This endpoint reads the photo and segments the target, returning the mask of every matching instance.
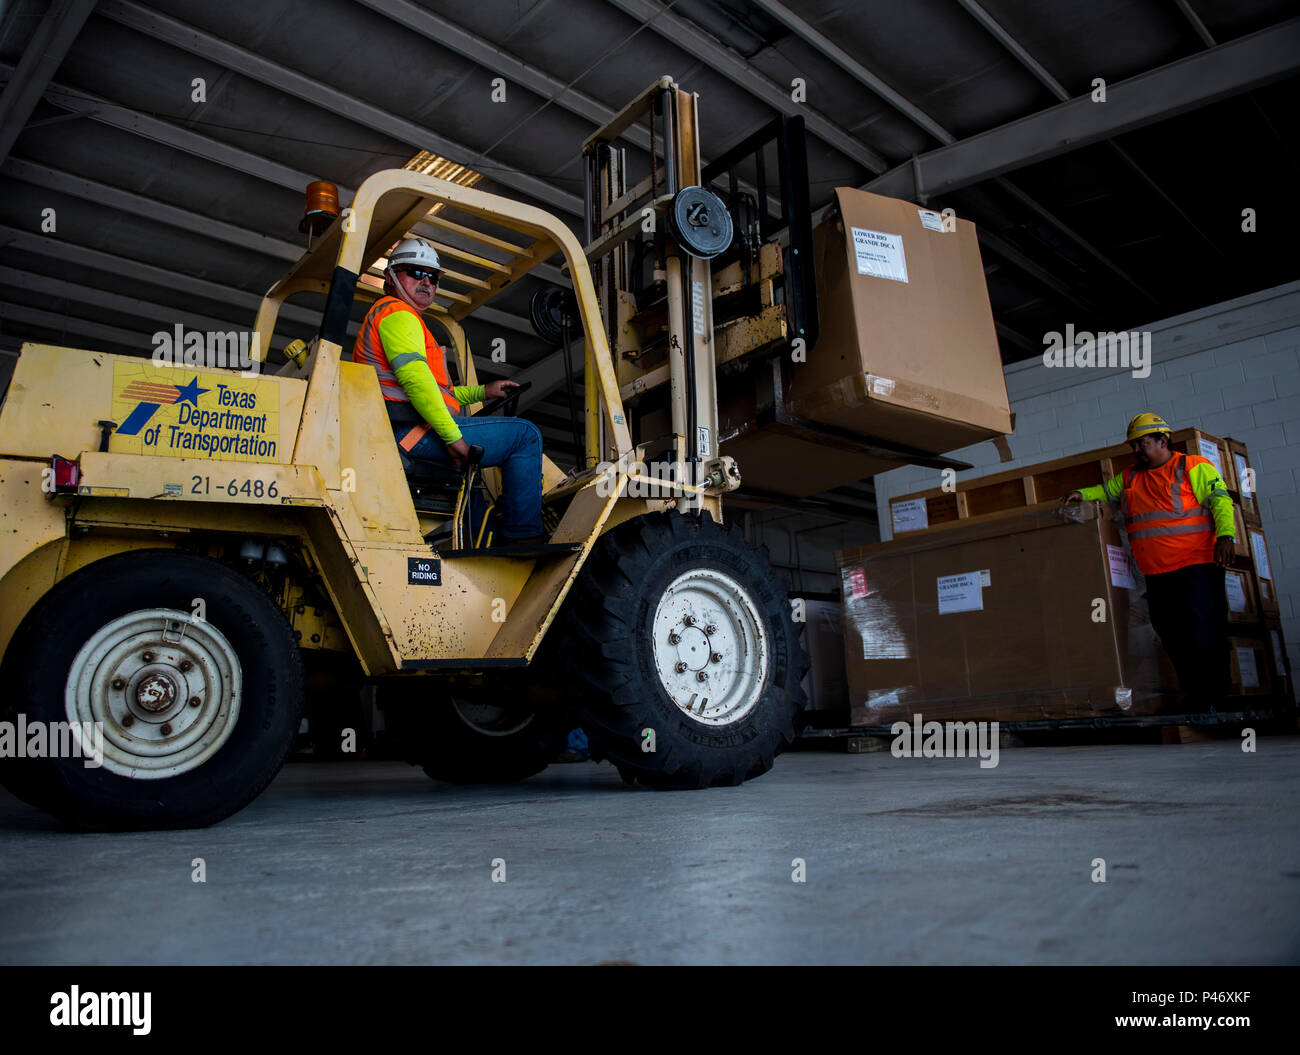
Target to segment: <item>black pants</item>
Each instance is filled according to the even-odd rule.
[[[1190,565],[1172,572],[1145,576],[1149,609],[1152,624],[1175,668],[1190,710],[1197,712],[1223,708],[1230,685],[1230,672],[1227,633],[1227,605],[1224,568],[1215,563]]]

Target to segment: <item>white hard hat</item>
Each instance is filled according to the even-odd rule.
[[[436,250],[432,244],[423,238],[415,237],[407,237],[401,241],[388,257],[389,268],[408,266],[425,267],[441,271],[440,261]]]

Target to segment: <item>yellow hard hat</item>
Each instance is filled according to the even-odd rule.
[[[1145,435],[1162,432],[1173,433],[1170,427],[1157,413],[1145,412],[1134,417],[1129,424],[1127,432],[1127,440],[1130,442]]]

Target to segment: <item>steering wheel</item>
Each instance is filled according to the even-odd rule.
[[[484,416],[494,413],[499,409],[505,408],[505,416],[512,416],[516,410],[518,401],[521,395],[532,386],[532,381],[520,382],[518,388],[512,391],[509,395],[503,396],[485,403],[475,416]]]

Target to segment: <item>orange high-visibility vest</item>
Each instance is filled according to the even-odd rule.
[[[353,349],[353,362],[370,364],[377,370],[384,400],[394,402],[411,402],[396,376],[383,346],[379,330],[380,324],[385,317],[396,311],[408,311],[419,321],[424,335],[426,359],[446,404],[453,415],[459,415],[461,408],[452,391],[443,348],[438,344],[417,312],[402,301],[392,296],[385,296],[375,303],[364,319]]]
[[[1135,467],[1125,470],[1121,502],[1129,541],[1138,567],[1145,574],[1164,574],[1193,564],[1213,563],[1216,534],[1211,510],[1197,502],[1189,476],[1191,467],[1209,461],[1203,457],[1175,452],[1166,464],[1157,469],[1139,470]]]

